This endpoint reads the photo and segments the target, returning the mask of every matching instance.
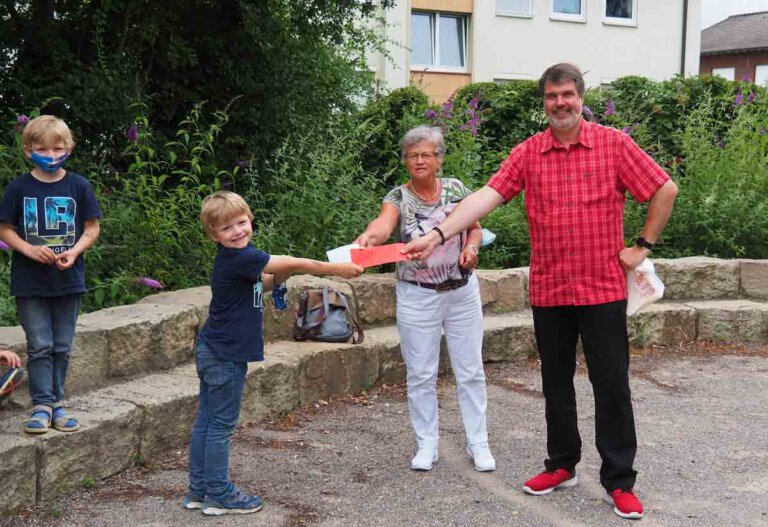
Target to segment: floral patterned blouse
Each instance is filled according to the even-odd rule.
[[[400,221],[395,233],[395,239],[399,242],[407,243],[426,234],[434,227],[439,225],[471,191],[460,180],[453,178],[440,178],[443,188],[438,202],[430,204],[426,203],[405,185],[398,186],[385,196],[383,203],[390,203],[398,208]],[[446,240],[445,244],[438,246],[424,263],[414,260],[403,261],[396,264],[396,277],[400,280],[437,284],[450,280],[461,280],[463,276],[459,263],[459,256],[464,246],[466,233],[462,232]]]

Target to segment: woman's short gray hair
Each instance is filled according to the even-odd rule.
[[[425,125],[421,125],[406,132],[401,141],[401,161],[405,162],[406,156],[406,151],[411,148],[423,142],[431,142],[434,146],[437,159],[443,159],[446,150],[444,137],[441,128],[437,127],[432,127]]]

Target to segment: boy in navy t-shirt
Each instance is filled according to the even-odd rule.
[[[0,207],[0,238],[13,249],[11,276],[11,295],[16,298],[17,312],[27,339],[27,368],[30,396],[35,407],[23,430],[29,433],[46,433],[51,425],[64,433],[80,429],[77,420],[67,415],[63,407],[64,387],[81,297],[85,290],[83,252],[91,246],[98,237],[101,212],[91,185],[83,176],[64,170],[63,165],[75,146],[71,133],[64,121],[53,116],[43,115],[32,120],[25,126],[22,136],[24,154],[35,164],[34,168],[11,182],[6,189]]]
[[[201,220],[206,232],[219,246],[211,277],[212,298],[208,318],[197,339],[195,349],[197,370],[200,381],[199,407],[193,428],[189,456],[189,490],[182,503],[186,509],[201,509],[204,515],[241,514],[256,512],[262,508],[262,498],[242,493],[229,479],[229,456],[230,438],[236,429],[248,362],[264,360],[262,326],[263,295],[272,285],[282,283],[294,272],[334,275],[350,278],[359,276],[364,269],[354,264],[335,264],[287,256],[271,256],[251,245],[253,215],[245,200],[233,192],[219,191],[203,200]]]

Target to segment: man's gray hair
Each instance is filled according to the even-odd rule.
[[[446,150],[444,137],[441,128],[437,127],[432,127],[425,125],[420,125],[406,132],[401,141],[401,161],[405,162],[406,156],[406,151],[411,148],[423,142],[429,142],[433,144],[435,148],[435,154],[438,159],[443,159]]]
[[[556,85],[559,85],[571,81],[575,83],[576,89],[579,97],[583,98],[585,90],[585,85],[582,73],[578,67],[569,63],[558,63],[546,69],[540,78],[539,83],[539,91],[540,95],[544,96],[544,89],[546,82],[550,82]]]

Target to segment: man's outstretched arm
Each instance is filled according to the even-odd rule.
[[[408,243],[401,251],[411,259],[426,259],[442,241],[466,230],[476,222],[484,217],[504,202],[503,198],[497,191],[487,185],[466,197],[438,227],[443,234],[443,238],[436,230],[432,230],[423,236]]]

